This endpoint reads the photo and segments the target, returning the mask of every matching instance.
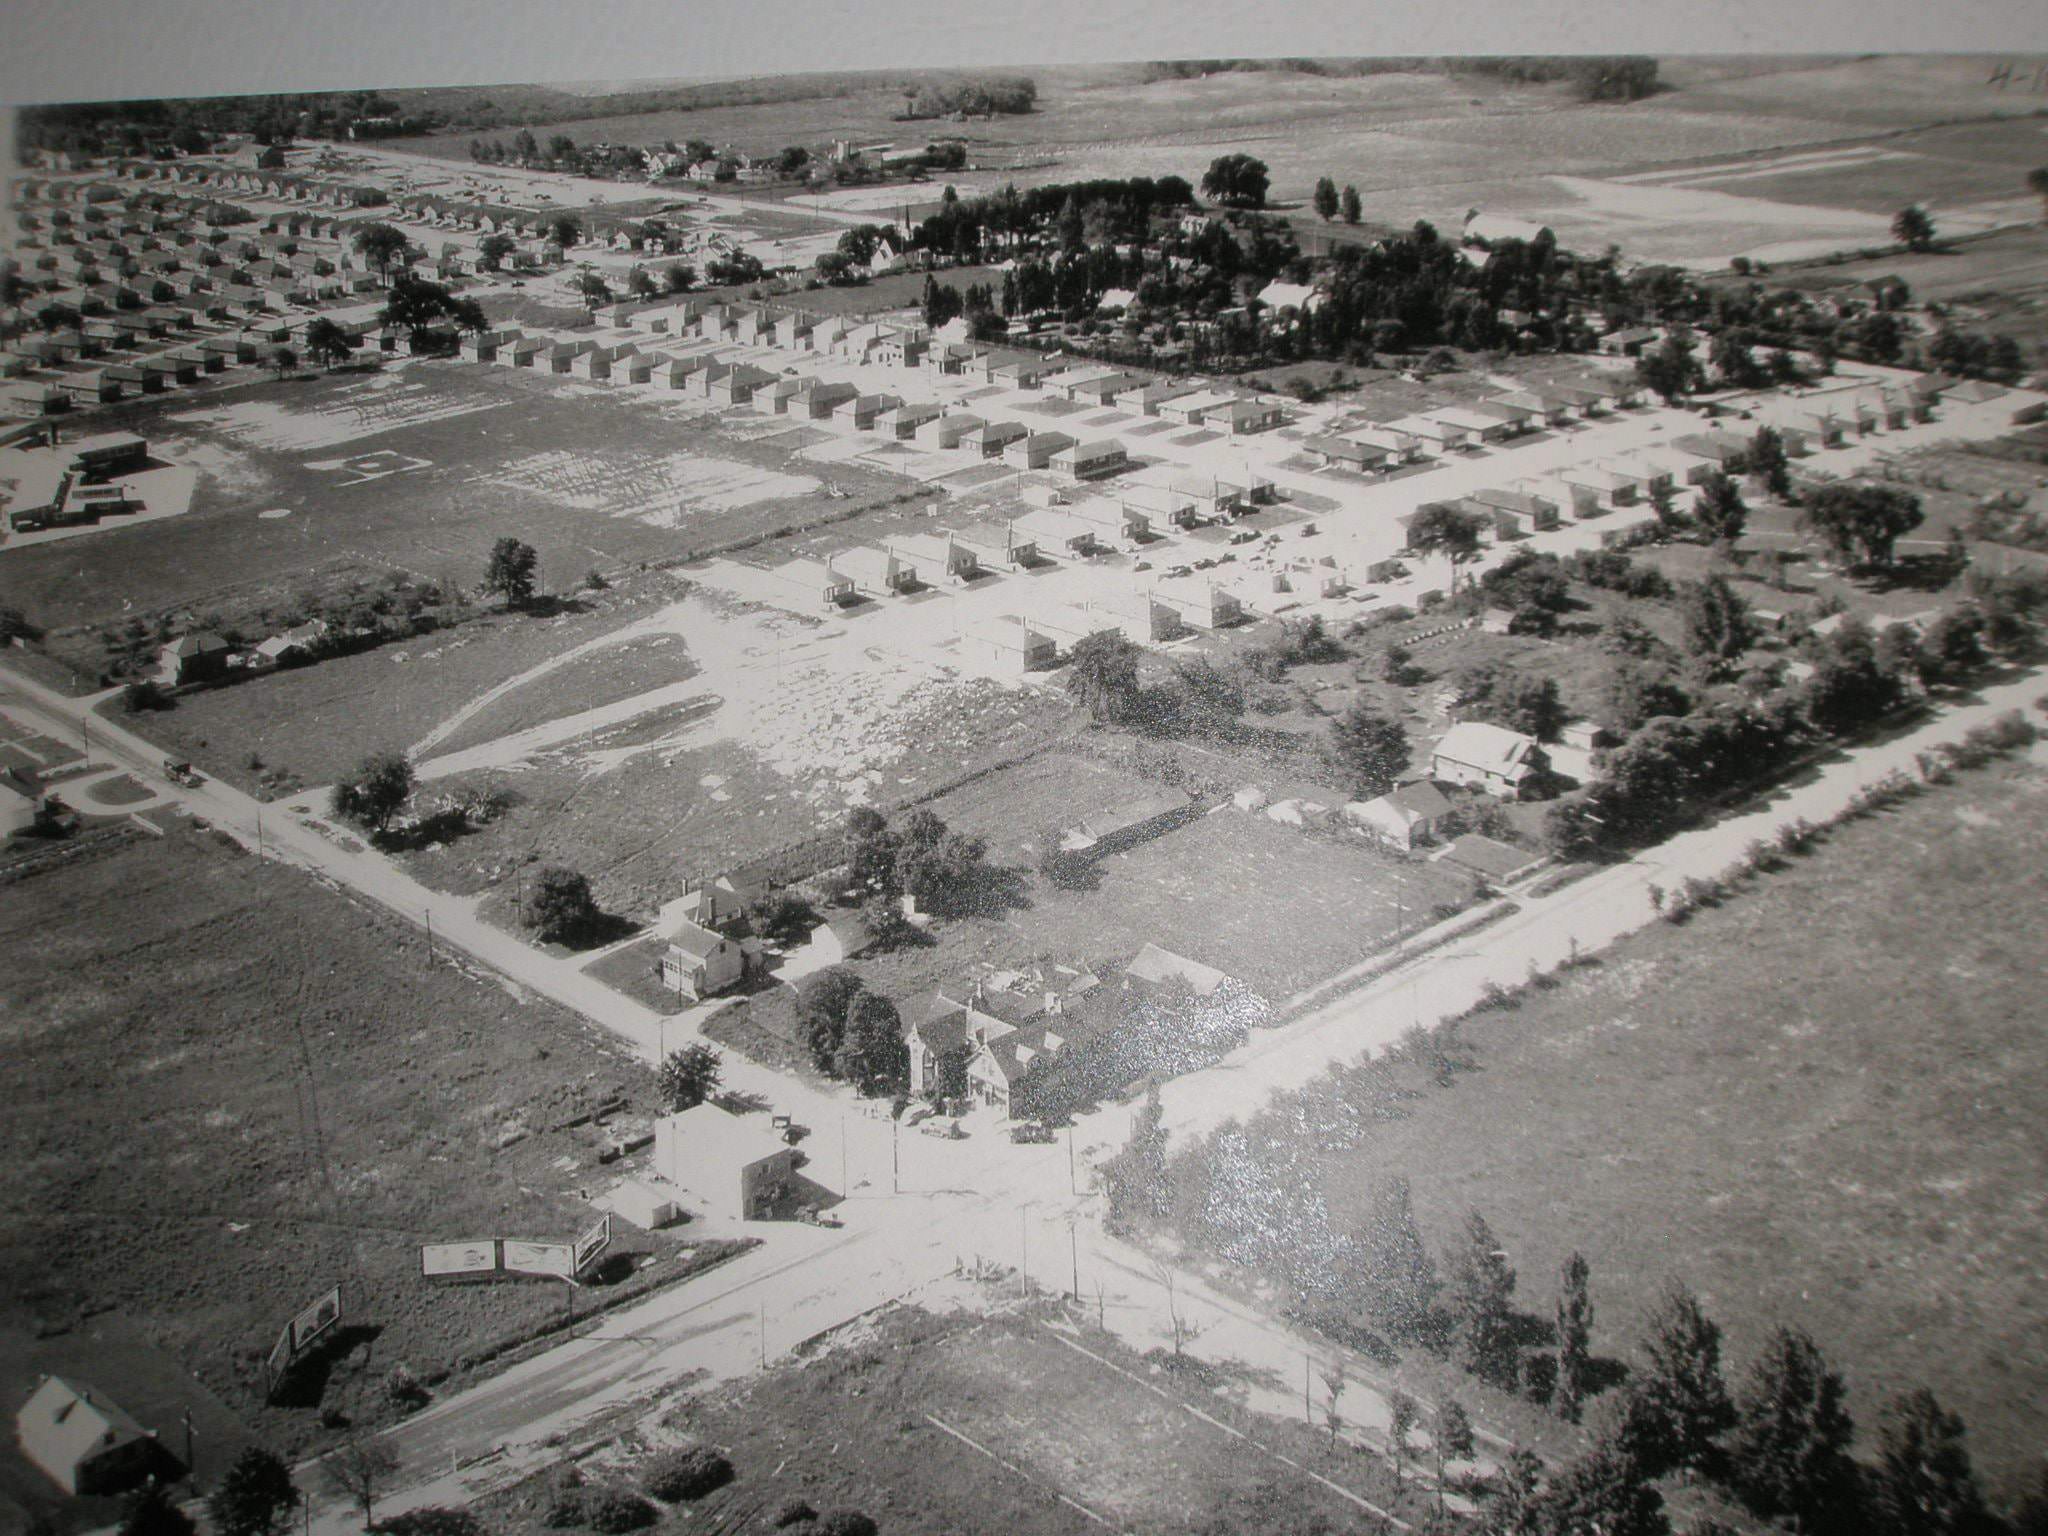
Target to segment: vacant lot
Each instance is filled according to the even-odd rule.
[[[877,989],[906,1000],[937,984],[960,985],[978,965],[1012,966],[1039,959],[1083,969],[1117,965],[1151,941],[1235,975],[1272,1001],[1282,999],[1374,953],[1399,929],[1425,923],[1438,903],[1463,903],[1474,883],[1448,867],[1398,862],[1335,836],[1316,834],[1228,806],[1095,863],[1088,889],[1061,890],[1029,870],[1047,820],[1000,825],[995,815],[1015,782],[1020,812],[1037,806],[1056,823],[1114,802],[1098,764],[1050,754],[938,798],[931,808],[950,824],[990,836],[994,859],[1018,867],[1020,904],[998,914],[942,924],[937,943],[859,962]],[[1070,815],[1056,816],[1057,789],[1065,785]],[[1124,795],[1147,787],[1132,780]]]
[[[320,1407],[370,1422],[390,1416],[383,1379],[400,1362],[427,1379],[459,1369],[467,1356],[564,1314],[564,1288],[535,1281],[436,1291],[419,1280],[417,1243],[495,1235],[564,1240],[589,1222],[574,1170],[591,1165],[595,1132],[552,1127],[615,1096],[639,1103],[646,1074],[611,1043],[553,1005],[524,999],[430,957],[413,935],[305,878],[182,829],[16,882],[0,898],[0,999],[11,1088],[0,1148],[9,1169],[0,1250],[0,1359],[10,1397],[25,1393],[35,1370],[77,1374],[164,1431],[173,1450],[178,1411],[192,1406],[209,1470],[217,1472],[244,1435],[296,1452],[317,1438]],[[263,1404],[260,1363],[286,1319],[338,1282],[346,1314],[333,1348],[316,1354],[276,1408]],[[0,1494],[17,1500],[38,1490],[10,1454],[0,1458]],[[663,1256],[647,1278],[671,1271],[674,1243],[633,1238],[620,1251]]]
[[[265,769],[313,784],[331,783],[372,750],[405,750],[497,685],[580,645],[600,640],[677,591],[673,580],[656,573],[634,577],[615,590],[583,594],[563,610],[547,614],[492,612],[451,629],[305,667],[275,671],[238,685],[182,695],[173,710],[122,719],[208,771],[251,788]],[[598,660],[566,663],[539,682],[480,709],[464,732],[465,741],[504,733],[688,675],[682,650],[628,642],[601,650]],[[248,766],[252,753],[265,767]]]
[[[1691,1284],[1729,1333],[1729,1366],[1738,1373],[1776,1324],[1804,1326],[1851,1382],[1851,1407],[1868,1435],[1889,1395],[1924,1383],[1967,1419],[1978,1465],[2009,1493],[2033,1478],[2048,1419],[2048,1330],[2037,1307],[2044,1226],[2038,1175],[2048,1151],[2039,1105],[2048,1093],[2048,1052],[2038,1025],[2038,917],[2048,890],[2048,776],[2036,767],[1988,769],[1834,834],[1813,853],[1720,908],[1639,934],[1512,1012],[1479,1014],[1464,1026],[1480,1070],[1412,1103],[1406,1118],[1373,1130],[1354,1152],[1321,1155],[1339,1230],[1347,1230],[1373,1180],[1406,1175],[1425,1235],[1447,1245],[1467,1209],[1483,1210],[1512,1256],[1531,1310],[1547,1311],[1561,1260],[1575,1248],[1590,1259],[1599,1352],[1626,1357],[1666,1275]]]
[[[1074,1536],[1106,1528],[1139,1533],[1242,1530],[1305,1532],[1359,1528],[1364,1512],[1306,1474],[1309,1469],[1376,1503],[1396,1498],[1381,1460],[1345,1448],[1333,1453],[1313,1430],[1244,1412],[1199,1381],[1181,1379],[1085,1327],[1023,1315],[940,1315],[909,1307],[888,1309],[834,1338],[820,1356],[680,1406],[666,1417],[665,1426],[729,1457],[734,1481],[686,1511],[687,1527],[736,1533],[769,1531],[783,1506],[799,1498],[817,1510],[859,1509],[892,1536],[999,1530],[1022,1536]],[[554,1476],[546,1473],[486,1502],[480,1513],[507,1536],[540,1536]],[[586,1484],[631,1484],[637,1475],[640,1445],[610,1446],[581,1465]]]
[[[590,569],[678,559],[831,511],[836,515],[904,492],[910,482],[861,464],[834,465],[833,479],[848,498],[828,500],[814,477],[787,469],[788,452],[770,440],[745,440],[722,433],[700,402],[677,394],[623,398],[604,387],[453,361],[405,363],[378,374],[253,383],[222,391],[205,402],[169,401],[109,412],[104,425],[143,432],[167,458],[202,470],[192,511],[174,520],[9,553],[0,563],[0,595],[51,629],[182,605],[201,612],[221,595],[260,582],[288,589],[308,569],[341,561],[406,570],[464,588],[479,582],[491,543],[509,534],[536,546],[547,591],[571,588]]]

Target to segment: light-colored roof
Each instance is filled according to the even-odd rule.
[[[670,948],[679,950],[695,959],[702,960],[707,958],[727,942],[721,935],[686,919],[669,937]]]
[[[1497,725],[1483,722],[1462,722],[1451,727],[1434,749],[1434,755],[1463,765],[1480,768],[1508,777],[1516,777],[1532,771],[1527,758],[1538,746],[1533,738]]]
[[[78,1468],[102,1452],[148,1436],[146,1431],[122,1409],[89,1388],[81,1388],[51,1375],[43,1379],[18,1415],[19,1434],[25,1451],[36,1464],[70,1486]]]
[[[1198,996],[1209,996],[1232,980],[1229,974],[1147,942],[1125,968],[1128,975],[1154,984],[1177,978],[1189,984]]]
[[[765,1116],[738,1116],[715,1104],[705,1102],[667,1118],[678,1171],[686,1171],[696,1189],[704,1186],[697,1181],[705,1174],[735,1176],[747,1166],[790,1150]]]

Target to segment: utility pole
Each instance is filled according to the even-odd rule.
[[[431,911],[430,909],[425,912],[426,928],[426,935],[429,948],[430,965],[435,962],[435,945],[433,935]]]
[[[1027,1294],[1028,1284],[1028,1247],[1027,1208],[1019,1210],[1020,1234],[1020,1298]]]
[[[184,1433],[185,1453],[184,1459],[188,1476],[196,1478],[197,1470],[194,1447],[195,1436],[191,1413],[188,1406],[181,1412],[181,1420]]]
[[[1073,1128],[1071,1121],[1066,1128],[1067,1134],[1067,1148],[1069,1155],[1070,1192],[1077,1195],[1078,1191],[1075,1163],[1075,1156],[1073,1138]]]
[[[1304,1405],[1305,1421],[1313,1427],[1313,1412],[1311,1394],[1311,1362],[1310,1357],[1305,1351],[1304,1356]]]
[[[892,1193],[900,1193],[900,1159],[898,1133],[900,1123],[892,1118]]]
[[[845,1118],[842,1113],[841,1126],[842,1178],[841,1177],[842,1199],[850,1193],[847,1162],[847,1135]]]
[[[760,1366],[765,1370],[765,1301],[759,1303],[757,1315]]]
[[[1076,1302],[1080,1300],[1078,1277],[1078,1252],[1077,1229],[1075,1223],[1070,1219],[1069,1227],[1070,1239],[1070,1254],[1072,1262],[1072,1293]]]

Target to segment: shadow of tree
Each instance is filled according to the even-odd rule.
[[[362,1324],[336,1326],[304,1354],[289,1365],[272,1393],[272,1403],[284,1407],[317,1408],[338,1365],[360,1348],[366,1348],[382,1334],[381,1326]]]

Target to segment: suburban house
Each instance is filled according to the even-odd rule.
[[[1156,417],[1165,403],[1184,395],[1195,392],[1193,386],[1168,382],[1148,382],[1128,387],[1116,396],[1113,402],[1118,409]]]
[[[964,439],[983,428],[986,424],[983,418],[967,413],[941,415],[926,421],[915,429],[915,438],[920,445],[946,449],[959,447]]]
[[[1052,666],[1057,662],[1057,641],[1018,615],[1006,614],[982,621],[972,636],[976,646],[1003,670],[1019,674]]]
[[[1087,480],[1116,473],[1126,467],[1129,461],[1127,451],[1122,443],[1112,438],[1088,442],[1072,442],[1052,453],[1048,461],[1049,467],[1076,480]]]
[[[1635,480],[1604,469],[1583,468],[1565,470],[1558,476],[1572,494],[1575,515],[1583,517],[1592,515],[1606,506],[1623,507],[1637,504],[1639,485]]]
[[[913,590],[920,584],[917,565],[899,557],[887,548],[860,546],[834,554],[832,564],[851,580],[857,593],[865,596],[878,597]]]
[[[1025,437],[1011,442],[1003,448],[1002,455],[1006,463],[1021,469],[1035,470],[1047,468],[1055,454],[1075,446],[1075,440],[1068,434],[1054,430],[1031,433]]]
[[[915,534],[888,538],[885,548],[912,571],[927,570],[963,582],[971,581],[982,574],[978,557],[974,551],[951,534],[941,532],[936,534]]]
[[[1099,552],[1099,530],[1091,523],[1062,510],[1041,508],[1026,513],[1012,522],[1012,529],[1029,540],[1036,554],[1050,552],[1062,558],[1082,558]]]
[[[1367,802],[1351,802],[1344,807],[1344,815],[1353,825],[1404,851],[1412,851],[1418,842],[1429,840],[1454,807],[1448,798],[1429,780],[1419,780]]]
[[[1030,436],[1029,429],[1020,423],[1011,421],[985,423],[962,434],[957,445],[984,458],[994,458],[1002,456],[1010,444]]]
[[[787,1212],[796,1189],[796,1152],[762,1115],[737,1115],[709,1101],[656,1121],[652,1168],[657,1178],[687,1193],[707,1216],[733,1222],[773,1220]]]
[[[1543,531],[1557,527],[1560,521],[1559,508],[1556,502],[1526,492],[1488,488],[1476,491],[1465,499],[1495,518],[1497,531],[1501,529],[1498,514],[1505,513],[1529,525],[1528,530],[1518,526],[1509,531],[1515,534],[1531,530]]]
[[[214,679],[225,674],[233,649],[223,638],[210,632],[199,632],[182,636],[164,647],[161,653],[161,673],[164,680],[175,686]]]
[[[798,557],[772,569],[771,573],[794,600],[800,600],[804,608],[829,608],[855,601],[857,595],[854,581],[828,561]]]
[[[1478,788],[1502,798],[1515,799],[1548,768],[1547,757],[1533,737],[1485,722],[1462,722],[1452,726],[1434,748],[1431,759],[1431,777],[1437,781]]]
[[[1555,240],[1554,232],[1548,227],[1526,220],[1491,214],[1473,208],[1465,215],[1462,227],[1462,239],[1467,244],[1484,247],[1508,240],[1515,240],[1530,243]]]
[[[763,895],[763,888],[748,882],[734,880],[729,874],[722,874],[705,883],[691,878],[677,907],[681,915],[702,928],[713,930],[725,930],[744,917],[749,906]]]
[[[101,1496],[120,1492],[144,1482],[170,1459],[158,1442],[119,1406],[87,1387],[81,1387],[54,1376],[44,1376],[21,1409],[17,1420],[19,1441],[25,1457],[72,1496]]]
[[[1235,436],[1267,430],[1281,425],[1285,419],[1285,409],[1276,401],[1239,397],[1203,413],[1204,426],[1224,428]]]
[[[999,531],[985,526],[950,532],[950,538],[972,552],[981,566],[987,568],[1028,569],[1037,565],[1040,559],[1036,540],[1027,533],[1021,535],[1012,524],[1007,524]]]
[[[1101,1033],[1095,995],[1101,985],[1093,975],[1076,973],[1061,990],[1049,975],[997,972],[956,994],[942,987],[919,1012],[906,1034],[914,1092],[936,1091],[950,1062],[961,1062],[961,1083],[970,1099],[1007,1117],[1018,1112],[1013,1093],[1031,1068],[1059,1061],[1066,1052]]]
[[[748,960],[741,943],[687,919],[669,938],[668,946],[660,962],[659,971],[664,987],[697,1000],[715,995],[736,985],[746,974]]]
[[[1165,580],[1154,585],[1153,597],[1174,607],[1186,624],[1197,629],[1212,630],[1241,622],[1245,616],[1242,601],[1234,592],[1215,583],[1191,579],[1183,584]]]

